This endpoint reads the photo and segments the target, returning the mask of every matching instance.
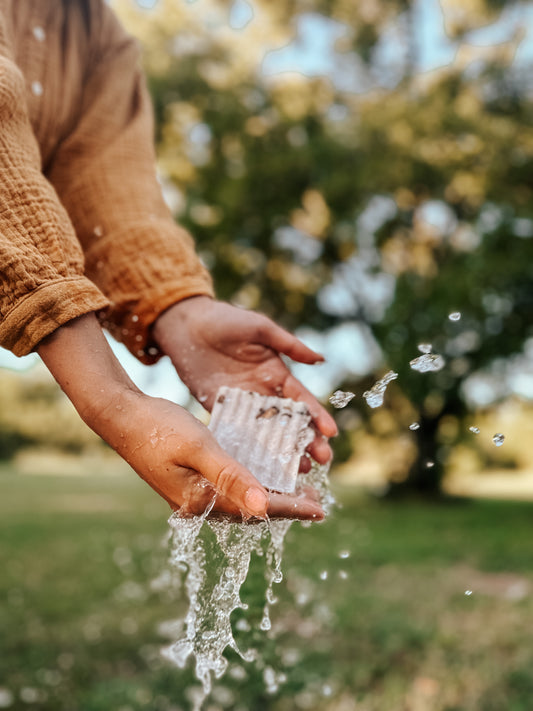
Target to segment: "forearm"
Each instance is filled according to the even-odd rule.
[[[94,430],[108,441],[112,436],[112,431],[102,432],[103,423],[114,418],[105,416],[108,410],[114,407],[116,417],[126,405],[125,401],[141,394],[126,373],[113,353],[94,314],[84,316],[74,319],[58,329],[40,343],[37,350],[41,358],[67,396],[72,402],[83,420]]]

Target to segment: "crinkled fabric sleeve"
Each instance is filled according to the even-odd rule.
[[[83,256],[72,225],[53,188],[41,172],[39,150],[28,118],[24,78],[15,63],[5,53],[0,42],[0,345],[20,356],[31,352],[43,338],[68,321],[86,313],[104,308],[108,301],[94,284],[84,276]],[[0,31],[4,21],[0,11]]]
[[[140,65],[140,52],[136,41],[127,34],[111,11],[99,0],[94,0],[95,15],[91,32],[92,57],[85,86],[81,117],[75,129],[61,145],[54,158],[49,175],[67,209],[85,253],[86,273],[110,300],[111,304],[100,316],[104,326],[142,362],[153,363],[160,355],[150,337],[150,328],[158,316],[171,305],[189,296],[213,294],[211,279],[196,253],[191,236],[175,223],[163,199],[161,188],[156,177],[152,106]]]

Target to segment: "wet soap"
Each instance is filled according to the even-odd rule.
[[[314,439],[314,432],[310,425],[311,416],[307,407],[304,403],[274,396],[265,396],[254,392],[223,386],[218,391],[212,412],[209,428],[225,451],[242,464],[268,489],[291,494],[295,491],[300,459],[308,445]]]

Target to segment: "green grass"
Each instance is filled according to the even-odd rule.
[[[244,678],[223,677],[206,709],[233,709],[241,711],[471,711],[530,711],[533,701],[533,647],[529,639],[533,620],[532,527],[533,505],[525,503],[472,502],[425,505],[414,502],[387,503],[369,500],[348,490],[336,492],[342,505],[325,523],[306,528],[294,523],[287,537],[283,568],[285,579],[275,590],[281,600],[272,610],[273,634],[255,633],[265,664],[288,675],[277,693],[268,695],[257,668],[234,660]],[[137,477],[90,475],[84,477],[18,476],[5,469],[0,476],[0,708],[52,711],[174,711],[191,708],[187,701],[194,682],[191,670],[180,671],[163,662],[158,652],[165,639],[157,632],[160,624],[183,613],[185,601],[170,590],[153,591],[149,584],[165,567],[166,506]],[[263,591],[260,565],[257,561],[243,593],[251,605],[250,616],[259,615]]]

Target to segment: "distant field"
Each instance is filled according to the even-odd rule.
[[[533,708],[533,556],[532,552],[533,504],[491,501],[434,505],[377,502],[347,490],[336,492],[341,505],[326,523],[305,528],[295,523],[288,534],[284,565],[285,579],[276,589],[281,601],[272,609],[273,635],[257,634],[266,663],[286,673],[287,681],[276,694],[268,695],[257,671],[244,664],[221,681],[206,708],[246,711],[527,711]],[[148,583],[165,568],[166,552],[161,543],[166,531],[167,507],[134,475],[104,477],[96,473],[77,477],[16,475],[6,469],[0,475],[0,708],[52,711],[176,711],[190,708],[187,700],[193,674],[168,667],[158,656],[163,639],[157,628],[184,609],[184,601],[167,591],[153,592]],[[246,591],[252,614],[260,611],[262,588],[259,568],[255,567]]]

